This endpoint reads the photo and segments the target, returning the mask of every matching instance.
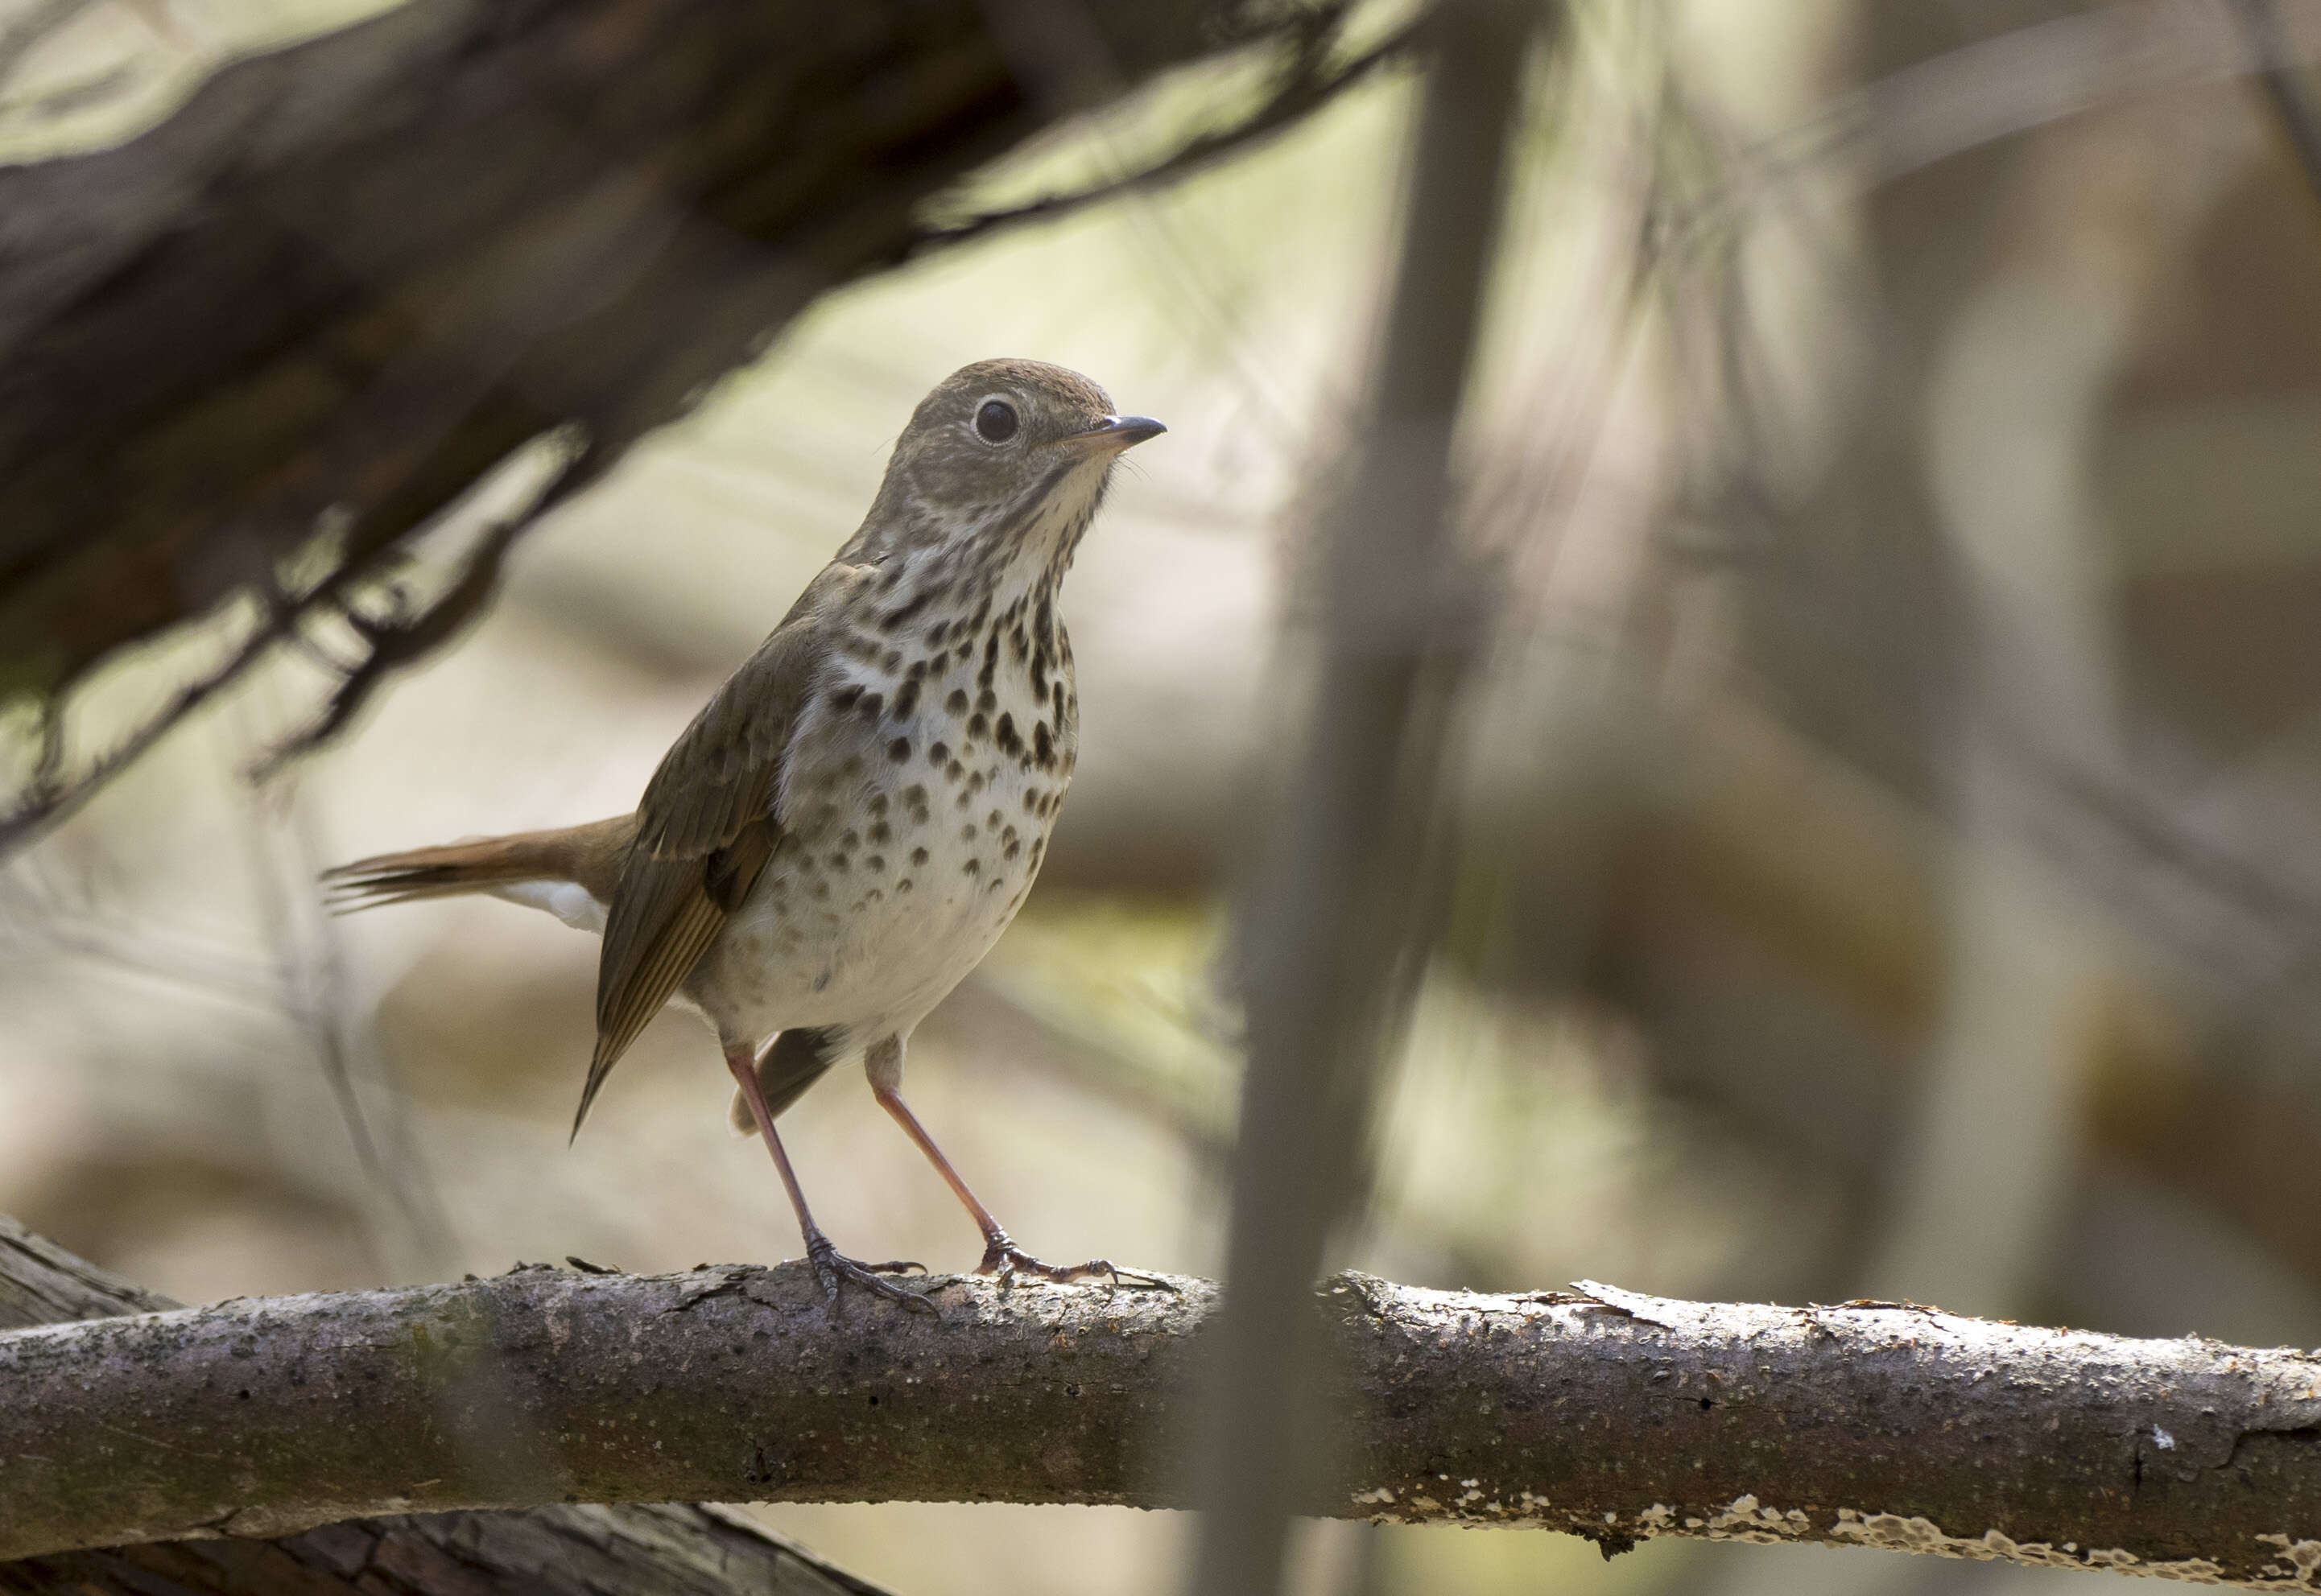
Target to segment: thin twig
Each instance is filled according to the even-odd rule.
[[[1261,107],[1231,126],[1199,136],[1164,159],[1141,169],[1077,191],[1046,196],[1022,205],[977,215],[959,223],[935,228],[923,234],[913,253],[923,253],[974,240],[992,232],[1033,222],[1053,221],[1132,192],[1164,186],[1210,168],[1284,131],[1389,63],[1403,59],[1409,51],[1412,30],[1406,27],[1328,73],[1302,56]]]

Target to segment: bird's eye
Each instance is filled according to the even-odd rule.
[[[994,398],[986,401],[979,406],[975,418],[975,428],[979,437],[988,443],[995,445],[1003,444],[1014,437],[1019,430],[1019,417],[1015,407],[1004,400]]]

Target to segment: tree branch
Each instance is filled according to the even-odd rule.
[[[1200,1281],[1170,1293],[933,1280],[940,1319],[851,1300],[833,1317],[804,1267],[725,1266],[656,1278],[577,1275],[534,1266],[485,1283],[266,1301],[0,1334],[0,1557],[201,1533],[280,1536],[355,1515],[572,1501],[967,1500],[1182,1506],[1192,1493],[1178,1465],[1194,1358],[1218,1298]],[[1348,1471],[1306,1510],[1321,1515],[1555,1528],[1618,1550],[1651,1535],[1828,1542],[2304,1590],[2321,1565],[2321,1358],[2192,1340],[2145,1341],[1969,1320],[1903,1303],[1800,1309],[1668,1301],[1611,1290],[1497,1297],[1425,1291],[1343,1274],[1315,1299],[1348,1375],[1340,1401]]]
[[[977,0],[719,3],[709,0],[412,0],[365,23],[227,66],[164,122],[119,147],[0,171],[0,698],[63,712],[93,672],[128,646],[202,616],[220,621],[221,670],[189,683],[109,755],[54,737],[22,793],[0,793],[0,847],[57,818],[186,712],[262,656],[349,629],[363,650],[303,745],[339,726],[388,671],[441,643],[489,598],[499,552],[552,500],[608,469],[639,437],[683,415],[821,293],[1019,217],[941,228],[926,213],[957,182],[1068,114],[1024,86]],[[1339,67],[1328,54],[1348,1],[1155,0],[1089,12],[1089,35],[1120,94],[1169,68],[1254,50],[1287,59],[1275,93],[1137,175],[1160,181],[1267,137],[1368,72],[1378,54]],[[555,489],[504,525],[465,584],[390,626],[363,613],[398,554],[523,449],[561,437],[574,451]],[[287,569],[326,566],[294,585]]]
[[[2273,0],[2239,0],[2237,9],[2253,55],[2260,88],[2274,115],[2309,188],[2321,198],[2321,119],[2299,75],[2298,68]]]
[[[0,1331],[32,1326],[177,1309],[179,1303],[101,1270],[0,1213]]]
[[[1312,1401],[1327,1379],[1299,1299],[1366,1183],[1377,1084],[1402,1042],[1425,959],[1449,908],[1444,787],[1460,685],[1482,630],[1460,548],[1453,436],[1470,385],[1512,168],[1524,136],[1524,84],[1555,11],[1525,0],[1441,0],[1422,31],[1426,85],[1411,139],[1394,285],[1347,483],[1319,523],[1310,585],[1320,596],[1313,690],[1237,922],[1247,1038],[1225,1263],[1234,1305],[1211,1364],[1199,1465],[1206,1510],[1182,1589],[1206,1596],[1271,1596],[1282,1588],[1290,1514],[1328,1462],[1307,1438]]]
[[[712,1596],[761,1591],[770,1596],[885,1596],[882,1592],[723,1510],[686,1505],[576,1506],[559,1503],[522,1512],[455,1512],[390,1517],[336,1524],[274,1540],[211,1538],[77,1551],[0,1564],[0,1596],[324,1596],[341,1591],[369,1596],[441,1596],[454,1591],[519,1588],[541,1596],[585,1591],[590,1596]],[[0,1214],[0,1328],[176,1308],[177,1304],[106,1273]]]

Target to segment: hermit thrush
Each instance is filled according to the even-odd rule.
[[[1063,1280],[1117,1272],[1106,1260],[1051,1266],[1021,1251],[951,1166],[900,1096],[905,1048],[915,1027],[982,958],[1024,902],[1076,763],[1078,709],[1071,650],[1055,601],[1122,451],[1166,430],[1155,420],[1115,414],[1105,392],[1075,372],[1031,361],[994,360],[966,367],[938,385],[914,412],[865,521],[754,655],[722,686],[664,757],[634,813],[577,827],[383,855],[330,871],[324,878],[343,907],[479,891],[552,911],[571,925],[602,932],[596,1042],[573,1127],[576,1134],[606,1075],[654,1013],[676,998],[714,1025],[737,1086],[735,1122],[763,1136],[798,1220],[809,1260],[833,1302],[842,1279],[917,1306],[924,1300],[880,1276],[914,1265],[866,1265],[841,1255],[814,1220],[774,1122],[832,1065],[860,1054],[876,1096],[973,1215],[986,1242],[980,1270]]]

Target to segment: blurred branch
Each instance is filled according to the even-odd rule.
[[[507,1580],[539,1596],[761,1591],[778,1596],[884,1596],[879,1591],[721,1510],[684,1506],[578,1507],[559,1503],[515,1513],[449,1513],[383,1518],[272,1540],[209,1538],[76,1551],[0,1564],[0,1596],[317,1596],[341,1591],[369,1596],[442,1596]],[[0,1327],[14,1328],[173,1309],[177,1304],[101,1271],[0,1214]]]
[[[67,771],[44,756],[0,804],[0,845],[57,817],[256,661],[292,647],[316,659],[313,624],[344,633],[355,657],[325,665],[337,684],[294,749],[336,732],[392,671],[441,645],[490,599],[506,547],[551,505],[609,468],[640,436],[682,415],[824,291],[1001,224],[1100,199],[1111,187],[946,230],[926,210],[945,188],[1068,114],[1021,84],[978,3],[718,5],[710,0],[530,0],[504,6],[414,0],[363,24],[228,66],[164,123],[120,148],[0,171],[0,696],[56,711],[120,649],[199,617],[235,619],[208,676],[168,666],[159,708]],[[1252,49],[1282,49],[1291,66],[1261,102],[1139,176],[1153,182],[1224,157],[1306,114],[1385,58],[1390,46],[1333,65],[1345,0],[1256,8],[1239,0],[1176,0],[1091,14],[1124,91],[1170,68]],[[549,485],[482,536],[449,590],[423,607],[397,601],[387,565],[521,452],[551,439],[567,451]]]
[[[2321,201],[2321,120],[2307,86],[2298,77],[2298,63],[2290,49],[2275,0],[2237,0],[2237,8],[2257,63],[2259,85],[2316,201]]]
[[[941,1319],[861,1302],[831,1314],[804,1266],[709,1268],[654,1279],[524,1269],[487,1283],[257,1301],[2,1335],[0,1554],[21,1556],[201,1531],[288,1536],[361,1511],[594,1499],[964,1500],[1184,1506],[1188,1483],[1173,1460],[1195,1356],[1218,1307],[1215,1289],[1186,1280],[1174,1293],[1023,1287],[937,1277]],[[1342,1470],[1298,1505],[1317,1515],[1559,1528],[1617,1550],[1654,1534],[1854,1545],[2290,1589],[2321,1560],[2321,1358],[2190,1340],[2147,1341],[1975,1321],[1895,1302],[1802,1309],[1662,1301],[1603,1287],[1498,1297],[1416,1290],[1350,1274],[1311,1299],[1341,1368]],[[344,1422],[359,1392],[365,1422]]]
[[[1709,1099],[1718,1121],[1870,1187],[1888,1178],[1911,1083],[1941,1010],[1943,850],[1925,817],[1776,719],[1735,703],[1688,727],[1673,802],[1641,800],[1604,853],[1603,993],[1655,1029],[1654,1064],[1672,1085]],[[2312,912],[2270,920],[2218,906],[2246,903],[2237,859],[2165,848],[2177,831],[2129,826],[2080,837],[2070,859],[2097,882],[2097,868],[2150,878],[2141,893],[2117,892],[2125,921],[2153,940],[2157,970],[2105,984],[2089,995],[2080,1041],[2087,1140],[2153,1182],[2248,1230],[2282,1266],[2321,1283],[2321,1235],[2305,1220],[2321,1202],[2321,1169],[2303,1152],[2321,1138],[2321,1096],[2308,1073],[2263,1068],[2267,1049],[2307,1056],[2310,1023],[2276,1030],[2259,991],[2286,962],[2281,948],[2308,949]],[[1723,939],[1761,949],[1807,984],[1807,1002],[1829,1003],[1854,1029],[1851,1047],[1812,1049],[1779,1020],[1763,967],[1723,997],[1684,960]],[[1571,896],[1574,889],[1516,858],[1527,894]],[[2061,795],[2108,823],[2107,807],[2054,772]],[[2279,881],[2249,881],[2247,893],[2285,894]],[[2189,943],[2197,933],[2212,944],[2197,960]]]
[[[932,249],[969,241],[989,232],[1024,222],[1057,219],[1091,205],[1196,175],[1288,128],[1385,65],[1407,56],[1415,23],[1396,31],[1378,44],[1342,63],[1332,63],[1328,48],[1345,13],[1336,12],[1326,19],[1333,26],[1315,29],[1300,42],[1264,103],[1231,126],[1198,136],[1153,165],[1079,191],[1046,196],[1019,206],[978,215],[928,233],[924,247]]]
[[[1310,1442],[1328,1353],[1314,1342],[1300,1299],[1321,1266],[1325,1244],[1364,1188],[1375,1082],[1398,1045],[1440,906],[1443,769],[1454,692],[1470,653],[1474,628],[1453,538],[1452,440],[1477,348],[1534,40],[1552,12],[1523,0],[1446,0],[1426,20],[1427,83],[1411,152],[1396,284],[1350,476],[1324,523],[1313,576],[1322,596],[1317,677],[1289,777],[1276,799],[1241,929],[1249,1057],[1239,1116],[1226,1268],[1233,1310],[1219,1331],[1197,1465],[1206,1514],[1183,1588],[1200,1596],[1271,1596],[1282,1584],[1288,1518],[1330,1459]]]
[[[278,640],[302,640],[297,627],[302,616],[323,602],[359,638],[363,652],[350,663],[326,660],[339,678],[315,719],[259,760],[252,775],[261,780],[278,772],[286,761],[324,742],[348,724],[390,675],[444,646],[484,612],[496,594],[505,558],[515,540],[543,516],[597,480],[610,464],[605,453],[585,446],[558,466],[554,477],[525,507],[486,528],[442,594],[414,611],[404,605],[400,590],[390,590],[396,602],[389,613],[374,615],[349,599],[343,576],[334,576],[312,594],[278,603],[269,636]],[[350,567],[345,576],[360,574]]]
[[[25,10],[0,29],[0,86],[4,86],[35,49],[88,9],[95,0],[36,0]]]
[[[1773,190],[1810,171],[1852,171],[1864,186],[1889,182],[1971,150],[2111,104],[2198,84],[2229,82],[2250,73],[2249,46],[2216,6],[2182,0],[2124,0],[2003,33],[1908,66],[1843,96],[1807,123],[1768,141],[1708,200],[1664,219],[1670,248],[1703,247]],[[2264,59],[2283,73],[2321,54],[2321,14],[2307,6],[2288,24],[2277,14]]]

